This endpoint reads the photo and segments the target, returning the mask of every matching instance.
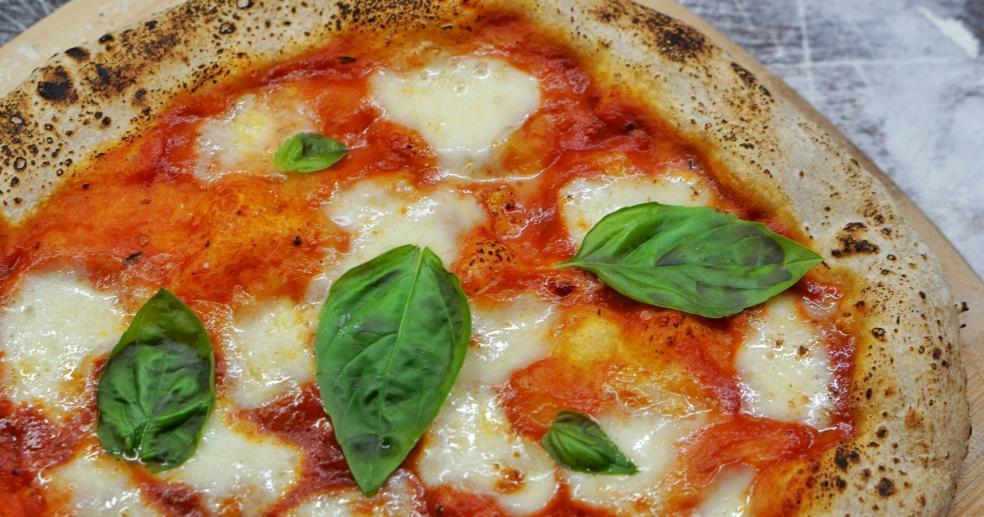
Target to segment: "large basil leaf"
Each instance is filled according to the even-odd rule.
[[[763,302],[792,286],[810,269],[822,261],[820,256],[796,242],[770,231],[763,224],[744,220],[709,208],[672,206],[655,203],[645,203],[616,211],[606,216],[589,231],[575,257],[557,267],[575,267],[595,273],[609,286],[626,296],[641,302],[713,318],[731,315]]]
[[[316,339],[317,380],[325,410],[331,418],[335,434],[358,486],[367,495],[374,494],[400,464],[432,422],[446,398],[463,362],[471,332],[470,310],[458,279],[444,268],[439,258],[429,249],[409,245],[396,248],[348,271],[333,284],[321,313]]]
[[[274,155],[274,165],[279,171],[286,172],[308,173],[326,169],[340,160],[349,152],[348,148],[342,143],[314,132],[303,132],[294,135],[283,142]]]
[[[597,474],[628,475],[637,473],[637,468],[617,447],[595,421],[585,415],[571,411],[563,411],[557,414],[548,431],[541,439],[541,444],[556,461],[572,470]]]
[[[161,289],[142,306],[112,352],[100,377],[97,394],[98,422],[97,434],[105,450],[111,454],[129,460],[138,459],[153,471],[167,470],[187,460],[194,452],[214,402],[214,357],[209,337],[196,314],[167,290]]]

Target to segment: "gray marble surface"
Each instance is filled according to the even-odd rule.
[[[688,6],[762,61],[813,104],[862,149],[928,214],[980,275],[984,273],[984,0],[681,0]],[[0,44],[11,39],[66,0],[0,0]]]

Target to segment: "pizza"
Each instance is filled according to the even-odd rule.
[[[884,188],[843,146],[799,113],[776,83],[753,75],[692,27],[626,0],[533,0],[345,3],[193,0],[143,23],[58,55],[0,102],[0,513],[7,515],[631,515],[943,514],[952,498],[969,431],[953,304],[934,257],[900,219]]]

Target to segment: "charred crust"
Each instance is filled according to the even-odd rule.
[[[878,494],[883,497],[889,497],[896,493],[896,488],[894,482],[887,478],[883,477],[877,484],[876,487]]]
[[[877,254],[880,250],[879,246],[867,239],[867,227],[864,223],[858,222],[852,222],[845,225],[836,237],[837,243],[831,251],[831,255],[837,258],[858,254]]]
[[[72,79],[67,70],[60,66],[42,69],[42,79],[37,86],[37,93],[43,99],[55,103],[71,103],[76,101],[78,97],[73,84]]]
[[[655,49],[663,56],[671,61],[681,63],[692,62],[709,53],[710,45],[702,33],[664,14],[648,9],[626,0],[612,0],[595,9],[592,13],[597,20],[607,24],[626,23],[637,29],[649,42],[649,46]]]
[[[88,50],[81,46],[78,46],[67,49],[64,53],[71,58],[76,61],[84,61],[88,59],[90,55]]]

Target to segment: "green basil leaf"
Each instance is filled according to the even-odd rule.
[[[348,271],[333,284],[321,313],[315,344],[318,383],[324,408],[331,419],[335,434],[358,486],[367,495],[373,495],[405,458],[432,422],[448,395],[464,359],[471,333],[471,318],[468,303],[457,277],[445,270],[439,258],[429,249],[406,245],[394,249]]]
[[[728,316],[765,301],[789,288],[823,259],[817,254],[796,242],[770,231],[764,224],[744,220],[709,208],[662,205],[658,203],[646,203],[621,209],[606,216],[589,231],[575,257],[557,267],[575,267],[595,273],[609,286],[622,294],[640,302],[712,318]]]
[[[112,352],[100,376],[97,394],[98,422],[97,433],[104,449],[110,454],[129,460],[139,460],[154,472],[175,467],[190,458],[194,452],[214,403],[214,356],[209,336],[195,313],[167,290],[161,289],[142,306]]]
[[[350,151],[343,143],[314,132],[303,132],[294,135],[283,142],[276,152],[273,159],[275,167],[280,171],[306,173],[318,171],[328,168],[343,158]]]
[[[597,474],[620,475],[631,475],[638,471],[637,467],[623,454],[594,420],[587,416],[573,411],[563,411],[557,414],[548,431],[541,439],[541,444],[558,463],[572,470]]]

